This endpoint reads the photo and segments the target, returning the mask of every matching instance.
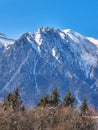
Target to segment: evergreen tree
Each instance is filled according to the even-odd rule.
[[[24,108],[23,102],[21,98],[19,93],[19,89],[17,87],[13,93],[13,109],[16,110],[23,110]]]
[[[24,106],[23,102],[19,94],[19,91],[17,87],[13,93],[9,93],[7,97],[6,98],[5,102],[4,103],[4,108],[6,111],[9,107],[10,108],[15,111],[24,110],[25,109]]]
[[[75,99],[70,91],[66,94],[66,95],[64,99],[64,102],[65,106],[71,106],[72,107],[75,100]]]
[[[57,88],[55,88],[52,93],[52,94],[50,98],[50,105],[55,106],[57,106],[59,102],[59,94]]]
[[[52,93],[50,97],[47,95],[45,97],[41,98],[38,104],[39,107],[54,106],[57,106],[59,102],[59,94],[57,88],[55,88]]]
[[[88,109],[87,99],[85,97],[83,101],[82,100],[82,105],[80,106],[81,114],[84,115],[86,114],[86,112]]]
[[[8,110],[6,109],[10,107],[11,108],[12,108],[13,102],[13,97],[11,93],[10,92],[7,96],[3,106],[4,106],[4,110]]]
[[[45,107],[49,105],[50,104],[50,100],[48,95],[44,96],[46,97],[41,98],[39,103],[38,104],[39,107]]]

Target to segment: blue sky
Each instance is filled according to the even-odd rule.
[[[82,34],[86,36],[92,36],[98,39],[98,0],[0,0],[0,32],[5,34],[11,38],[13,38],[15,39],[22,35],[23,33],[28,32],[32,32],[36,31],[39,27],[44,26],[54,27],[57,28],[61,29],[65,29],[69,28]]]

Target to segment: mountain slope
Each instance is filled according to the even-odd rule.
[[[7,49],[10,45],[12,45],[15,41],[12,39],[7,38],[4,34],[0,33],[0,48],[1,46]]]
[[[58,87],[62,99],[67,91],[70,89],[75,95],[77,99],[77,102],[80,103],[83,98],[83,97],[87,97],[89,101],[89,103],[94,105],[97,106],[98,102],[97,100],[98,96],[98,83],[97,85],[98,79],[98,47],[89,39],[72,30],[69,29],[65,30],[54,29],[54,28],[43,27],[39,29],[38,30],[38,31],[34,33],[28,33],[24,34],[17,40],[13,42],[13,44],[12,45],[10,41],[10,47],[6,49],[5,49],[4,53],[1,54],[0,67],[0,75],[1,79],[0,80],[0,96],[3,97],[10,91],[14,90],[16,86],[18,86],[20,90],[22,98],[24,99],[25,104],[29,106],[31,105],[35,105],[42,96],[47,93],[50,94],[54,87]]]

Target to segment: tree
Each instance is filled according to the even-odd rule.
[[[24,109],[24,105],[19,93],[19,89],[17,87],[13,93],[13,109],[17,111],[17,110],[20,111],[18,110],[23,110]]]
[[[10,108],[15,111],[24,110],[24,108],[25,110],[24,105],[19,93],[19,89],[17,88],[16,88],[13,93],[10,93],[8,94],[4,103],[4,108],[6,111],[9,107]]]
[[[66,95],[64,99],[64,102],[65,106],[71,106],[72,107],[75,100],[75,99],[70,91],[66,94]]]
[[[13,96],[10,92],[7,96],[3,106],[4,106],[4,110],[8,110],[6,109],[10,107],[11,109],[13,105]]]
[[[41,107],[52,106],[57,106],[59,102],[59,94],[57,88],[55,88],[52,93],[51,96],[46,95],[45,97],[41,98],[38,104],[39,108],[41,105]]]
[[[88,109],[87,99],[85,97],[83,101],[82,100],[82,105],[80,106],[81,114],[84,115],[85,115],[85,114]]]
[[[57,106],[59,102],[59,94],[57,88],[55,88],[52,93],[52,94],[50,98],[50,105],[55,106]]]
[[[39,103],[38,104],[39,107],[45,107],[49,105],[50,103],[50,99],[48,95],[44,96],[46,97],[41,98]]]

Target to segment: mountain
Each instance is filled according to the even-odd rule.
[[[15,40],[7,38],[4,34],[0,33],[0,47],[2,47],[7,48],[15,42]]]
[[[98,40],[92,38],[86,37],[74,31],[69,29],[65,30],[61,30],[47,27],[43,27],[32,33],[27,33],[23,34],[20,38],[14,41],[14,40],[6,38],[4,35],[0,34],[0,78],[0,97],[3,98],[7,95],[8,92],[13,91],[17,87],[19,87],[21,95],[23,99],[26,106],[33,106],[37,104],[40,98],[46,94],[46,93],[50,94],[53,88],[57,87],[60,93],[62,100],[68,90],[72,91],[76,98],[77,103],[81,103],[81,101],[85,96],[88,100],[88,103],[98,107],[98,44]]]

